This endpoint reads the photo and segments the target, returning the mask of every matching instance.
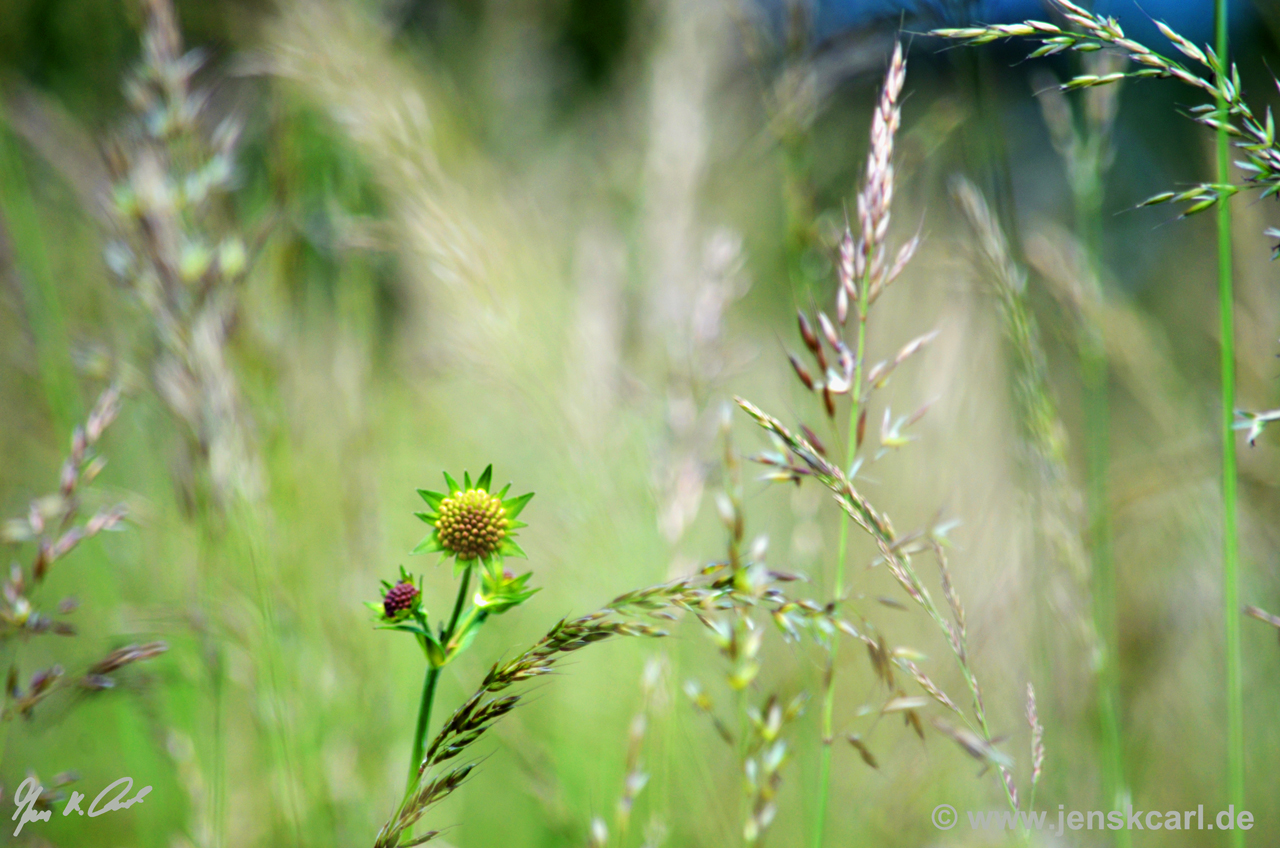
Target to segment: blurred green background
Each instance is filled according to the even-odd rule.
[[[8,517],[54,487],[71,430],[109,379],[126,387],[123,411],[101,444],[109,462],[92,497],[131,505],[129,529],[90,540],[55,569],[39,598],[79,597],[76,638],[9,639],[4,658],[27,676],[56,661],[80,670],[123,643],[164,639],[170,652],[126,670],[113,691],[60,693],[6,727],[0,771],[5,811],[23,775],[75,771],[88,798],[123,774],[154,791],[130,811],[26,825],[23,844],[154,846],[369,845],[399,798],[421,686],[422,657],[407,638],[374,630],[364,606],[401,564],[424,575],[431,614],[443,617],[453,596],[452,570],[408,553],[424,533],[416,487],[440,488],[440,472],[495,466],[495,482],[535,492],[521,537],[540,595],[492,623],[443,677],[437,720],[472,691],[491,662],[524,649],[561,617],[588,613],[623,591],[667,580],[721,554],[725,542],[711,494],[721,485],[717,421],[734,393],[839,443],[783,356],[798,347],[794,309],[829,304],[835,285],[829,252],[864,171],[870,114],[898,20],[820,36],[735,0],[574,0],[178,2],[183,37],[208,57],[195,77],[213,112],[244,124],[223,219],[254,247],[225,348],[262,494],[222,511],[193,483],[184,427],[152,388],[157,346],[147,312],[104,262],[108,151],[130,115],[122,84],[140,56],[141,5],[111,0],[3,0],[0,18],[0,503]],[[1076,490],[1083,485],[1082,420],[1069,261],[1084,231],[1034,92],[1071,63],[1018,63],[1021,46],[981,53],[915,40],[909,57],[893,237],[924,233],[920,253],[873,314],[869,363],[933,328],[940,336],[877,397],[870,422],[932,402],[913,444],[867,469],[864,488],[904,532],[942,516],[961,520],[952,561],[994,730],[1026,779],[1025,684],[1037,685],[1048,750],[1040,807],[1102,808],[1090,653],[1072,630],[1080,599],[1047,577],[998,316],[947,181],[964,173],[986,193],[1028,278]],[[1121,88],[1097,226],[1104,302],[1095,309],[1110,367],[1110,516],[1115,539],[1123,762],[1136,809],[1212,811],[1225,804],[1213,224],[1133,205],[1160,190],[1211,178],[1212,138],[1178,114],[1190,93],[1157,81]],[[613,642],[580,654],[482,744],[483,767],[428,820],[452,846],[586,846],[593,816],[613,821],[646,662],[662,663],[641,757],[651,780],[638,799],[629,845],[661,829],[672,846],[738,845],[740,780],[732,752],[681,692],[691,678],[717,693],[723,669],[704,632],[686,620],[666,640]],[[999,785],[947,739],[857,714],[886,696],[860,650],[842,651],[836,727],[866,733],[881,767],[872,771],[847,745],[836,748],[828,845],[999,845],[996,835],[934,829],[932,808],[1001,809]],[[1280,297],[1265,228],[1279,224],[1273,203],[1242,196],[1235,204],[1240,408],[1276,406]],[[823,492],[747,482],[748,535],[768,535],[771,562],[812,578],[800,594],[828,599],[839,515]],[[1279,840],[1276,632],[1244,621],[1249,844]],[[1241,452],[1245,602],[1280,609],[1280,450],[1269,434]],[[928,654],[928,672],[958,699],[964,683],[926,617],[874,603],[901,593],[855,533],[852,586],[887,637]],[[813,817],[819,731],[814,708],[802,719],[769,843],[803,845]],[[760,687],[791,694],[821,686],[820,656],[770,641]],[[1264,65],[1275,47],[1265,8],[1236,42],[1254,111],[1277,96]],[[1216,834],[1132,834],[1135,845],[1217,845]],[[768,444],[738,412],[734,440],[747,453]],[[1106,834],[1082,832],[1062,844],[1107,845]]]

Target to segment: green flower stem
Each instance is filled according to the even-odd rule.
[[[1223,582],[1223,596],[1225,627],[1227,725],[1227,779],[1228,801],[1237,811],[1244,808],[1244,759],[1243,722],[1237,521],[1237,474],[1233,425],[1235,381],[1231,220],[1229,206],[1225,199],[1217,204],[1222,428]],[[1228,57],[1228,17],[1226,0],[1215,0],[1216,50],[1224,66],[1230,68]],[[1230,182],[1230,149],[1224,122],[1217,127],[1217,179],[1220,185]],[[1242,829],[1235,828],[1230,831],[1229,844],[1235,848],[1243,848],[1245,841]],[[1227,105],[1219,87],[1216,107],[1224,115]]]
[[[826,674],[822,718],[822,749],[817,811],[812,844],[815,848],[821,848],[824,840],[829,794],[832,747],[835,674],[838,640],[832,639],[830,665]],[[863,366],[870,281],[869,276],[865,276],[861,282],[856,316],[857,326],[855,369],[851,399],[845,460],[851,463],[857,448],[856,433],[861,404]],[[844,594],[844,569],[848,544],[849,520],[842,515],[839,534],[833,602],[837,610]]]
[[[418,782],[419,770],[425,751],[426,741],[435,693],[443,665],[429,665],[424,680],[419,712],[416,726],[406,792],[406,796],[412,792]],[[469,589],[472,567],[467,567],[464,571],[455,603],[448,625],[442,635],[442,641],[447,651],[456,629]]]
[[[487,608],[472,606],[464,620],[454,628],[449,638],[444,645],[447,657],[451,657],[459,649],[460,641],[472,628],[477,627],[487,619],[489,612]]]

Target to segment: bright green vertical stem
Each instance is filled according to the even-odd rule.
[[[830,665],[827,671],[822,716],[822,748],[818,802],[812,845],[816,848],[822,848],[828,807],[832,746],[835,676],[838,640],[832,639]],[[857,328],[855,371],[852,388],[845,461],[851,462],[857,448],[857,421],[860,413],[868,299],[870,280],[865,277],[861,282],[856,314]],[[844,593],[844,569],[848,544],[849,520],[841,515],[833,598],[837,610]]]
[[[1244,806],[1243,720],[1239,598],[1239,571],[1237,525],[1237,474],[1233,426],[1235,381],[1231,220],[1229,204],[1224,200],[1217,204],[1222,421],[1223,596],[1225,627],[1227,725],[1227,777],[1228,801],[1238,813]],[[1216,50],[1225,68],[1229,68],[1227,0],[1215,0]],[[1217,133],[1217,180],[1221,185],[1230,182],[1229,144],[1224,124],[1220,124]],[[1244,832],[1236,827],[1230,831],[1229,844],[1238,848],[1245,844]],[[1225,111],[1226,105],[1220,93],[1216,108]]]
[[[430,665],[425,676],[413,744],[406,794],[412,791],[417,783],[418,773],[425,751],[427,733],[429,728],[433,702],[442,666]],[[464,571],[450,619],[441,639],[447,650],[456,629],[463,607],[466,602],[473,567],[482,566],[468,566]]]

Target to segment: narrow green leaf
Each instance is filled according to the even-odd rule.
[[[514,518],[518,516],[535,493],[531,492],[524,495],[504,501],[503,506],[506,511],[509,518]]]
[[[480,629],[479,625],[483,623],[483,617],[477,617],[467,629],[462,634],[455,636],[453,640],[455,646],[449,657],[454,657],[466,650],[474,640]]]
[[[461,491],[456,480],[450,476],[448,472],[444,472],[444,477],[448,485],[450,495]]]
[[[476,482],[476,488],[486,491],[488,491],[492,476],[492,464],[489,464],[482,473]]]
[[[470,477],[468,472],[464,470],[464,487],[466,490],[470,490],[474,488]]]
[[[418,493],[432,510],[438,510],[441,503],[447,496],[441,493],[424,489],[417,489]]]
[[[440,541],[438,531],[434,530],[425,538],[411,551],[411,554],[432,553],[445,551],[444,547]]]
[[[416,624],[409,621],[399,622],[400,623],[379,625],[374,628],[380,630],[393,630],[414,633],[420,635],[425,635],[431,638],[429,634]]]
[[[527,555],[515,540],[508,537],[503,540],[499,548],[499,553],[508,556],[527,558]]]

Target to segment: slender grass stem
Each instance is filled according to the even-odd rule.
[[[1101,650],[1101,666],[1097,674],[1097,705],[1100,723],[1103,789],[1111,809],[1122,810],[1130,792],[1125,781],[1122,730],[1120,722],[1116,583],[1108,491],[1110,449],[1109,366],[1101,329],[1084,309],[1079,330],[1079,359],[1083,390],[1089,552],[1092,574],[1094,626]],[[1085,247],[1095,290],[1092,295],[1100,305],[1104,297],[1101,270],[1101,217],[1102,195],[1101,176],[1095,167],[1075,185],[1076,224]],[[1126,848],[1133,843],[1127,828],[1115,832],[1115,846]]]
[[[821,848],[824,840],[829,794],[832,748],[835,677],[838,641],[832,640],[830,652],[830,664],[826,673],[822,718],[822,748],[817,809],[812,844],[814,848]],[[864,277],[859,288],[859,297],[856,316],[857,322],[855,365],[845,458],[850,463],[857,449],[857,423],[860,412],[867,315],[870,284],[869,277]],[[838,542],[833,601],[837,610],[844,594],[844,570],[848,544],[849,518],[842,516]]]
[[[1219,291],[1222,430],[1223,582],[1223,608],[1225,623],[1227,730],[1227,779],[1228,801],[1238,811],[1244,807],[1244,756],[1239,591],[1239,572],[1237,526],[1237,473],[1233,425],[1235,382],[1231,216],[1226,199],[1217,204],[1218,242],[1218,287]],[[1230,68],[1227,0],[1215,0],[1216,51],[1225,66]],[[1221,185],[1230,182],[1230,148],[1224,123],[1217,128],[1217,180]],[[1237,827],[1230,830],[1229,845],[1240,848],[1245,844],[1244,832]],[[1226,105],[1219,89],[1217,108],[1225,111]]]
[[[236,526],[243,528],[240,541],[249,561],[261,618],[261,626],[266,636],[263,662],[271,715],[269,737],[275,761],[280,764],[284,775],[280,788],[285,808],[279,812],[292,836],[294,845],[301,846],[303,842],[301,829],[303,825],[302,801],[298,796],[298,786],[293,776],[302,774],[296,767],[283,697],[284,663],[278,636],[280,630],[272,596],[263,566],[268,548],[267,531],[262,515],[254,511],[253,504],[238,499],[235,505]],[[219,688],[225,687],[225,671],[221,669],[217,681]],[[220,813],[225,817],[227,800],[224,796]],[[219,705],[218,709],[225,713],[225,706]],[[220,762],[220,768],[225,770],[225,762]]]
[[[433,703],[442,666],[430,665],[425,674],[413,745],[405,796],[412,792],[418,780],[418,770],[424,756]],[[464,571],[463,576],[448,625],[442,634],[442,643],[448,647],[454,635],[462,609],[467,599],[472,567],[467,567]]]
[[[1101,731],[1103,786],[1112,809],[1122,809],[1128,794],[1124,773],[1118,696],[1118,643],[1116,613],[1116,581],[1112,549],[1108,496],[1109,408],[1107,394],[1108,366],[1097,327],[1082,326],[1081,366],[1084,388],[1085,426],[1086,430],[1088,522],[1092,570],[1094,625],[1101,648],[1101,662],[1097,682],[1097,701]],[[1132,843],[1128,831],[1123,829],[1115,833],[1115,845],[1124,848]]]
[[[748,705],[745,688],[738,688],[735,692],[735,711],[738,720],[737,733],[737,756],[739,765],[743,772],[742,777],[746,777],[745,770],[749,752],[749,726]],[[752,813],[751,790],[739,792],[738,816],[743,846],[750,846],[754,843],[747,837],[746,828],[741,825],[747,822]]]

